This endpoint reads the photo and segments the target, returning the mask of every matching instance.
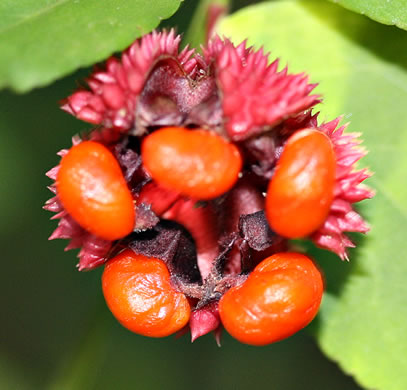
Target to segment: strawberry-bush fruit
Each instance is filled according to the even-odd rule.
[[[313,129],[305,129],[297,132],[288,139],[276,167],[274,175],[268,186],[266,201],[267,218],[273,230],[283,236],[290,238],[299,238],[308,236],[318,229],[325,221],[329,213],[334,196],[336,161],[332,143],[324,133]]]
[[[243,343],[265,345],[288,337],[307,325],[317,313],[323,290],[322,276],[314,262],[305,255],[293,252],[290,238],[309,239],[320,247],[334,252],[342,259],[349,259],[347,249],[354,246],[346,232],[366,233],[370,228],[352,205],[374,195],[362,182],[371,175],[366,169],[356,169],[355,164],[364,154],[356,134],[346,133],[338,118],[322,124],[312,110],[322,99],[311,92],[315,87],[304,74],[291,74],[280,68],[278,60],[270,62],[264,53],[242,44],[235,46],[228,40],[215,37],[202,49],[202,55],[187,47],[179,51],[180,37],[171,32],[152,32],[133,43],[121,56],[108,59],[104,67],[98,67],[87,80],[88,88],[81,88],[62,102],[62,110],[97,126],[82,138],[74,137],[72,148],[61,150],[62,162],[47,173],[56,183],[49,187],[55,194],[44,207],[56,213],[58,226],[50,238],[70,238],[68,249],[80,248],[78,269],[87,270],[106,264],[102,283],[107,304],[120,323],[135,333],[156,337],[190,331],[193,340],[213,330],[218,342],[223,328]],[[97,159],[92,150],[103,150]]]
[[[61,203],[67,211],[83,228],[104,239],[115,240],[126,236],[132,232],[134,225],[135,215],[133,199],[118,163],[110,151],[100,143],[91,141],[85,141],[71,148],[69,152],[62,159],[57,177],[56,186]]]
[[[187,299],[184,294],[175,291],[170,282],[170,275],[166,266],[162,260],[136,255],[132,250],[126,250],[110,260],[105,267],[102,278],[102,286],[105,299],[112,313],[123,326],[132,331],[139,334],[152,337],[162,337],[170,335],[183,328],[188,322],[190,315],[190,307]]]
[[[169,188],[196,199],[211,199],[219,196],[226,192],[236,183],[242,164],[239,149],[233,144],[228,142],[217,134],[203,130],[196,130],[192,131],[184,128],[165,128],[154,132],[145,138],[142,144],[142,158],[145,167],[155,181]]]
[[[323,288],[323,282],[320,272],[311,260],[306,256],[296,253],[284,252],[286,253],[278,253],[267,258],[257,265],[244,283],[229,290],[224,294],[219,303],[220,318],[227,331],[234,337],[241,342],[253,345],[266,345],[288,337],[305,327],[316,316],[322,298]]]

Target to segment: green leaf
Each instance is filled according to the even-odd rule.
[[[348,9],[366,16],[381,23],[389,25],[394,25],[405,30],[407,29],[407,4],[405,0],[329,0],[340,5]]]
[[[371,151],[361,162],[360,166],[369,166],[375,174],[368,184],[378,191],[374,200],[363,202],[361,210],[373,228],[366,238],[356,237],[359,247],[350,253],[351,263],[343,263],[335,256],[321,250],[313,250],[314,255],[326,272],[327,288],[320,314],[312,328],[325,354],[338,361],[345,371],[352,374],[363,385],[371,389],[398,390],[407,388],[407,358],[407,304],[407,251],[406,246],[407,200],[407,115],[407,35],[397,28],[385,26],[331,4],[318,1],[283,1],[262,4],[247,8],[223,20],[219,28],[220,33],[230,37],[237,43],[246,38],[257,47],[262,45],[275,56],[281,57],[283,65],[288,62],[289,70],[296,72],[305,71],[311,75],[311,80],[321,82],[317,90],[325,96],[320,118],[329,120],[344,113],[346,121],[351,120],[350,131],[362,131],[366,147]]]
[[[19,92],[25,92],[32,88],[46,85],[58,78],[70,73],[80,67],[88,66],[104,59],[116,51],[124,49],[136,38],[150,31],[158,25],[161,19],[169,17],[177,10],[181,0],[109,0],[101,2],[100,0],[2,0],[0,7],[0,88],[9,87]]]

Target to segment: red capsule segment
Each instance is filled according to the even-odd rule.
[[[219,303],[219,311],[222,322],[227,331],[240,342],[252,345],[266,345],[287,338],[303,328],[310,323],[317,313],[323,295],[323,280],[320,272],[311,259],[301,254],[288,252],[276,254],[262,261],[254,270],[243,284],[232,288],[224,294]]]
[[[277,164],[275,173],[269,184],[266,199],[266,213],[269,224],[276,233],[289,238],[299,238],[308,236],[319,228],[327,218],[334,196],[336,165],[336,158],[331,141],[323,132],[313,129],[305,129],[296,133],[288,139],[280,159]]]
[[[58,196],[67,212],[85,229],[97,236],[107,240],[114,240],[122,238],[132,232],[135,220],[134,202],[131,194],[118,163],[113,155],[106,147],[99,143],[91,141],[85,141],[73,147],[62,159],[56,182]]]
[[[190,306],[185,295],[174,290],[170,282],[170,274],[164,262],[158,259],[137,255],[129,249],[107,262],[102,278],[102,286],[104,297],[109,308],[118,321],[129,330],[138,334],[151,337],[164,337],[179,331],[188,323],[190,316]]]
[[[146,137],[142,145],[142,156],[144,165],[154,180],[165,187],[196,199],[211,199],[221,195],[230,189],[236,183],[242,164],[242,159],[238,148],[225,140],[220,136],[212,132],[200,129],[192,130],[176,127],[169,127],[154,132]]]

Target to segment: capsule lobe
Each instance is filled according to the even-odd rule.
[[[190,307],[186,296],[182,293],[175,291],[170,282],[170,274],[163,261],[155,258],[149,258],[136,254],[130,250],[126,250],[107,262],[102,277],[102,289],[107,304],[112,313],[123,326],[133,332],[142,335],[152,337],[165,337],[181,329],[188,323],[190,315]]]
[[[229,334],[241,342],[252,345],[266,345],[289,337],[310,323],[317,313],[321,302],[323,291],[323,283],[321,274],[310,258],[301,254],[285,252],[276,254],[263,260],[254,270],[243,284],[233,287],[224,294],[219,303],[219,311],[222,322]]]
[[[319,228],[327,218],[334,196],[336,164],[336,158],[331,141],[324,133],[315,129],[305,129],[299,131],[289,138],[276,167],[275,173],[269,184],[266,199],[266,215],[271,228],[277,233],[288,238],[299,238],[308,236]]]
[[[107,240],[114,240],[124,237],[133,231],[135,219],[135,212],[133,199],[118,163],[114,156],[106,147],[99,143],[91,141],[85,141],[72,147],[62,159],[56,182],[58,196],[67,212],[85,229],[97,236]]]
[[[212,199],[228,191],[236,183],[242,164],[242,159],[238,148],[213,132],[200,129],[194,130],[177,127],[170,127],[158,130],[147,136],[144,140],[142,146],[142,154],[143,164],[154,180],[165,187],[196,199]]]

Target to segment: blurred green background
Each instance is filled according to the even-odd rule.
[[[52,182],[44,176],[46,171],[58,163],[57,151],[70,145],[70,136],[87,129],[86,125],[61,111],[57,102],[72,92],[78,80],[83,78],[89,71],[83,70],[50,86],[21,96],[7,91],[0,92],[0,161],[1,185],[0,196],[0,234],[3,257],[0,275],[2,319],[0,323],[1,344],[0,357],[0,389],[168,389],[191,388],[195,389],[222,388],[240,389],[261,388],[284,390],[305,389],[355,390],[359,388],[351,378],[342,373],[336,365],[325,358],[305,330],[285,341],[263,348],[243,346],[225,334],[222,347],[218,348],[212,336],[208,335],[191,344],[187,335],[182,338],[150,339],[132,334],[117,323],[104,304],[100,283],[101,270],[80,273],[75,269],[76,260],[74,251],[64,252],[65,241],[46,241],[58,222],[49,220],[51,214],[40,208],[52,194],[45,188]],[[165,25],[178,25],[182,32],[188,24],[187,15],[193,12],[194,2],[187,2],[172,20]]]

